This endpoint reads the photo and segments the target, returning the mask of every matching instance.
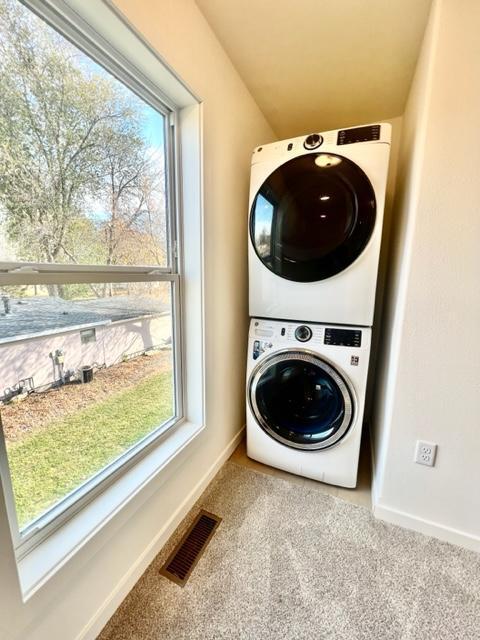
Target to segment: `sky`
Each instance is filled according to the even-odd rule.
[[[274,206],[265,198],[260,194],[256,198],[255,215],[255,233],[259,238],[262,233],[271,234],[272,221],[274,210]]]

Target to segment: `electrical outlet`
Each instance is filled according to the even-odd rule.
[[[428,466],[434,466],[435,462],[436,455],[437,449],[437,444],[432,443],[423,441],[417,441],[416,445],[415,456],[414,460],[416,463]]]

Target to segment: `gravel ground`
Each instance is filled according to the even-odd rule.
[[[106,369],[96,370],[93,381],[87,384],[75,383],[41,393],[34,393],[23,400],[0,407],[0,415],[4,433],[7,441],[17,441],[34,430],[105,399],[109,396],[132,387],[150,376],[171,369],[172,355],[171,349],[163,351],[140,356],[125,362],[114,365]]]

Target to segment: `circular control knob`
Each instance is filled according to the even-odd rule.
[[[314,149],[318,147],[322,144],[323,140],[322,136],[318,134],[311,134],[305,139],[304,144],[304,148],[308,150],[310,150]]]
[[[308,326],[303,325],[296,328],[295,333],[295,337],[298,341],[302,342],[306,342],[311,339],[312,335],[312,331],[311,330]]]

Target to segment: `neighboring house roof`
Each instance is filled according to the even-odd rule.
[[[158,299],[122,296],[115,297],[83,300],[66,300],[56,297],[39,297],[9,298],[10,313],[5,313],[3,304],[0,300],[0,343],[71,330],[106,324],[113,322],[149,316],[163,315],[169,311],[169,306]]]

